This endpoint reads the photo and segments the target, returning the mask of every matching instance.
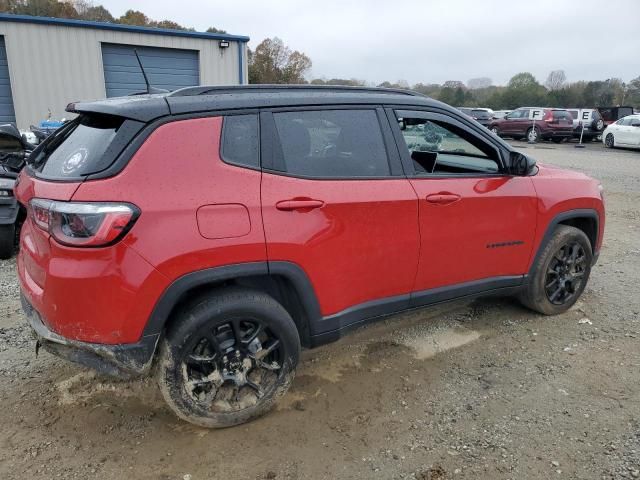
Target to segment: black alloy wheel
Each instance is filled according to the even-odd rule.
[[[258,319],[246,318],[235,318],[212,328],[208,325],[203,326],[192,338],[191,343],[184,351],[181,362],[184,373],[184,387],[187,393],[201,408],[214,412],[234,413],[257,404],[260,399],[271,394],[277,385],[278,373],[283,368],[284,354],[280,339]]]
[[[555,305],[562,305],[573,300],[573,297],[577,295],[580,289],[586,270],[586,256],[583,247],[576,241],[564,245],[555,253],[547,269],[545,281],[545,291],[548,301]]]

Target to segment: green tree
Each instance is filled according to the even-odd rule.
[[[627,86],[626,91],[625,100],[620,103],[636,106],[640,106],[640,75],[638,77],[630,81]]]
[[[215,33],[226,34],[227,32],[226,30],[215,28],[217,27],[210,27],[205,31],[208,33]]]
[[[312,79],[309,83],[312,85],[327,85],[350,86],[364,86],[365,84],[364,80],[352,79],[347,79],[333,78],[328,80],[318,78]]]
[[[147,26],[149,23],[149,18],[142,12],[130,9],[125,12],[125,14],[118,18],[117,22],[123,24],[138,26]]]
[[[170,20],[166,20],[156,21],[150,21],[148,25],[151,26],[159,28],[179,30],[186,30],[186,28],[175,22]]]
[[[501,95],[502,105],[510,109],[517,108],[523,106],[543,106],[546,102],[546,91],[544,87],[540,85],[533,75],[528,72],[522,72],[512,77],[509,82],[506,89]]]
[[[312,63],[309,57],[303,53],[298,51],[293,51],[285,45],[281,39],[274,37],[275,38],[263,40],[249,55],[249,82],[263,84],[302,83],[306,82],[304,77],[311,67]]]
[[[88,8],[84,13],[80,14],[81,18],[86,20],[106,22],[114,22],[115,20],[111,14],[106,8],[101,5],[93,6]]]

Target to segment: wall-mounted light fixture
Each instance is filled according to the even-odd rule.
[[[219,45],[220,48],[228,48],[230,45],[229,41],[225,40],[220,40]]]

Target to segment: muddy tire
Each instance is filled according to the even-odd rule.
[[[186,421],[207,428],[219,428],[242,424],[258,417],[270,410],[278,399],[286,393],[293,379],[300,353],[300,342],[296,326],[287,311],[271,297],[261,292],[243,288],[231,287],[220,292],[202,297],[183,308],[172,319],[171,326],[160,346],[157,372],[160,389],[166,401],[177,416]]]
[[[527,287],[519,296],[521,302],[529,308],[546,315],[553,315],[561,313],[569,309],[578,299],[582,293],[588,281],[593,257],[591,244],[584,232],[574,227],[563,225],[559,225],[539,256],[534,263]]]
[[[16,235],[15,224],[11,224],[9,225],[0,225],[0,259],[9,259],[13,254],[15,250],[15,245]]]

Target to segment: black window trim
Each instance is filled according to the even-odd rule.
[[[477,127],[464,119],[453,115],[449,111],[424,108],[407,108],[407,106],[387,107],[386,113],[393,132],[407,178],[433,179],[440,178],[479,178],[512,176],[507,170],[505,159],[509,153],[508,149],[494,141],[488,129],[484,132],[480,132]],[[492,148],[496,151],[499,171],[488,173],[477,172],[469,173],[441,173],[433,174],[416,172],[413,162],[407,150],[405,141],[397,121],[397,117],[400,113],[415,114],[428,120],[441,120],[455,125],[467,131],[479,140]]]
[[[224,163],[235,167],[244,168],[256,171],[260,171],[262,170],[261,125],[261,119],[259,111],[254,110],[250,112],[244,111],[234,111],[220,116],[222,117],[222,126],[219,144],[219,158]],[[257,148],[258,150],[258,162],[257,166],[249,165],[227,159],[223,156],[223,148],[225,136],[226,120],[228,117],[235,116],[246,116],[249,115],[255,115],[257,120],[258,136]]]
[[[281,176],[311,180],[324,181],[384,180],[404,178],[404,171],[394,137],[386,118],[382,105],[363,104],[327,104],[323,105],[284,107],[261,109],[260,120],[260,128],[261,136],[260,140],[262,155],[262,172]],[[375,112],[381,132],[389,166],[390,174],[383,176],[313,176],[297,174],[274,169],[274,156],[277,150],[275,145],[279,140],[277,135],[273,113],[303,111],[322,111],[325,110],[369,110]]]

